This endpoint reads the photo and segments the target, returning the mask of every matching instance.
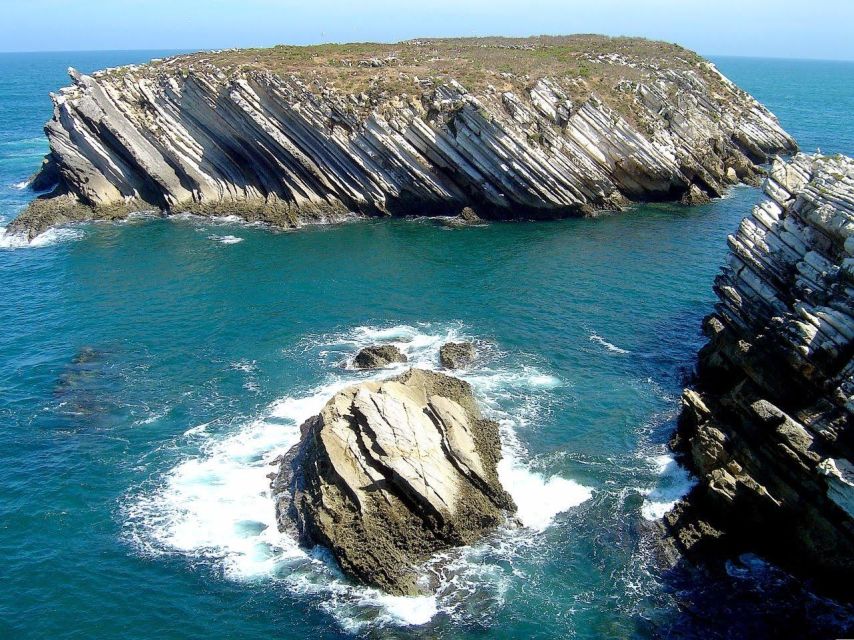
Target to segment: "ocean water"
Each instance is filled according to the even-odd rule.
[[[820,597],[757,557],[745,556],[707,573],[661,568],[653,539],[654,521],[693,483],[665,448],[678,410],[678,397],[701,343],[700,322],[713,306],[712,281],[726,253],[726,237],[760,197],[757,189],[738,187],[723,199],[698,208],[651,204],[596,220],[503,224],[453,230],[427,219],[359,221],[282,233],[233,221],[141,215],[121,224],[93,224],[51,231],[27,247],[0,236],[0,638],[487,638],[829,637],[843,635],[853,612]],[[297,440],[298,426],[341,386],[372,376],[341,367],[362,345],[394,341],[420,366],[436,367],[438,348],[445,340],[477,340],[482,358],[462,376],[472,383],[486,411],[500,422],[505,447],[501,475],[520,507],[523,528],[501,530],[478,546],[457,550],[423,569],[440,585],[434,598],[392,598],[347,582],[321,549],[305,550],[276,531],[268,488],[269,463]],[[46,148],[39,129],[51,113],[47,92],[63,85],[67,65],[86,70],[149,59],[163,52],[0,54],[0,226],[34,196],[25,186]],[[773,109],[806,150],[854,153],[854,64],[720,58],[719,68]]]

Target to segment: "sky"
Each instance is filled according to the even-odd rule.
[[[417,37],[492,35],[520,36],[545,34],[596,33],[639,36],[675,42],[706,55],[726,55],[854,60],[854,0],[417,0],[356,0],[351,2],[319,0],[0,0],[0,51],[49,51],[154,49],[187,50],[329,42],[379,41],[390,42]]]

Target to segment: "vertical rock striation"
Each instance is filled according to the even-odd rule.
[[[721,194],[728,184],[757,179],[756,162],[797,147],[771,113],[696,55],[667,44],[604,39],[576,40],[569,38],[523,40],[510,58],[503,58],[509,45],[500,40],[409,41],[358,63],[346,57],[357,47],[283,48],[251,52],[223,52],[179,57],[86,75],[70,69],[73,85],[53,94],[54,116],[45,129],[52,149],[46,167],[60,176],[56,198],[37,202],[12,225],[11,231],[36,235],[52,223],[81,218],[118,216],[137,208],[237,215],[285,226],[349,211],[368,215],[457,213],[467,205],[489,218],[538,218],[588,214],[635,200],[697,200]],[[600,53],[628,49],[627,41],[638,49],[632,53]]]
[[[680,424],[673,444],[701,480],[692,493],[665,518],[681,547],[691,551],[756,552],[849,598],[854,574],[854,440],[854,177],[854,159],[799,154],[789,162],[775,160],[763,188],[769,199],[759,204],[729,240],[730,256],[714,287],[719,301],[703,327],[710,341],[699,354],[697,388],[684,391]]]

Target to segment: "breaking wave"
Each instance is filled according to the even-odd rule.
[[[0,227],[0,249],[40,248],[68,241],[80,239],[84,236],[83,230],[78,228],[52,228],[29,241],[24,235],[7,233],[6,227]]]
[[[231,244],[235,244],[243,241],[243,238],[232,235],[217,235],[213,234],[208,236],[209,239],[213,240],[226,245]]]
[[[629,354],[631,351],[621,348],[606,340],[595,332],[591,332],[589,338],[590,341],[603,346],[607,350],[614,353],[623,354]]]
[[[561,381],[529,364],[515,365],[508,356],[489,343],[479,342],[480,363],[461,376],[472,384],[486,413],[500,424],[504,457],[499,466],[500,479],[519,507],[517,516],[524,527],[507,525],[477,545],[448,551],[433,558],[423,569],[423,579],[434,587],[434,595],[419,597],[397,597],[348,582],[323,549],[305,550],[291,537],[278,531],[268,475],[275,470],[276,458],[299,441],[299,424],[318,412],[333,394],[351,384],[371,378],[385,378],[411,366],[437,369],[439,347],[447,341],[467,339],[461,327],[400,325],[388,327],[361,326],[340,334],[307,338],[299,348],[318,357],[330,373],[329,378],[312,389],[292,393],[271,403],[262,415],[225,434],[210,433],[207,424],[192,426],[183,435],[184,444],[195,445],[197,453],[178,462],[153,489],[129,498],[125,508],[129,539],[145,554],[177,553],[217,564],[229,579],[244,581],[272,580],[285,585],[292,594],[307,596],[332,615],[345,630],[356,631],[366,626],[422,625],[441,615],[467,620],[474,616],[488,616],[503,604],[503,596],[514,577],[513,558],[541,532],[553,524],[559,515],[591,498],[592,490],[571,479],[534,472],[518,431],[536,419],[539,406]],[[379,371],[363,372],[341,367],[359,348],[380,342],[396,344],[407,356],[410,362]],[[467,595],[477,592],[484,607],[473,613],[467,605]]]
[[[668,454],[661,454],[649,458],[649,462],[655,466],[658,477],[654,487],[640,491],[645,497],[641,510],[642,516],[647,520],[652,521],[660,519],[683,497],[692,489],[696,482],[687,469],[679,465],[673,456]]]

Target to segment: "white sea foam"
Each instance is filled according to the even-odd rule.
[[[12,187],[18,190],[23,190],[27,189],[30,184],[30,180],[25,180],[20,182],[12,184]]]
[[[654,488],[640,490],[646,496],[640,511],[645,519],[652,521],[662,518],[676,503],[680,499],[686,495],[697,482],[685,468],[681,467],[670,454],[661,454],[649,457],[649,462],[655,466],[658,478]]]
[[[270,463],[299,440],[299,425],[317,412],[334,393],[360,380],[389,377],[395,370],[364,372],[330,367],[330,378],[313,389],[288,395],[272,403],[260,417],[223,436],[205,424],[189,428],[184,435],[186,444],[200,444],[200,450],[177,464],[155,490],[131,500],[126,510],[132,538],[150,553],[179,553],[220,563],[226,576],[238,580],[268,579],[282,582],[292,593],[310,596],[348,631],[357,631],[366,625],[424,625],[440,611],[452,616],[466,610],[466,593],[486,594],[499,603],[512,577],[506,569],[518,547],[553,523],[557,515],[591,498],[591,490],[571,480],[533,472],[527,463],[528,455],[518,435],[518,428],[529,428],[537,413],[536,400],[562,381],[531,366],[504,366],[501,361],[463,375],[474,387],[487,414],[500,422],[504,458],[499,467],[500,478],[519,506],[518,516],[525,528],[508,526],[495,533],[490,541],[446,553],[425,565],[423,580],[431,585],[435,595],[414,598],[393,596],[346,581],[322,548],[307,553],[295,540],[277,530],[268,474],[275,469]],[[351,355],[364,345],[393,342],[407,354],[410,366],[438,368],[438,348],[448,340],[466,338],[461,327],[404,326],[360,327],[335,336],[323,336],[304,347],[332,360],[344,353]],[[251,370],[251,362],[232,363],[232,368]],[[505,406],[508,397],[516,404]]]
[[[517,516],[525,527],[539,531],[546,529],[557,515],[583,503],[592,497],[591,489],[571,480],[556,476],[547,478],[530,470],[513,457],[506,457],[499,465],[499,476],[503,485],[509,492],[518,506]]]
[[[590,332],[589,340],[602,346],[611,352],[621,354],[629,354],[631,351],[621,348],[606,340],[595,332]]]
[[[189,223],[201,226],[200,232],[205,232],[207,227],[238,226],[242,228],[269,228],[270,224],[259,221],[250,222],[236,215],[216,216],[203,216],[187,212],[180,212],[167,215],[166,219],[172,222],[181,223]]]
[[[67,241],[79,239],[84,236],[84,232],[78,228],[52,228],[29,241],[23,234],[11,234],[7,232],[5,227],[0,227],[0,249],[40,248],[56,244]]]
[[[235,244],[243,241],[243,238],[238,237],[233,235],[217,235],[213,234],[208,236],[209,239],[217,241],[223,244]]]

